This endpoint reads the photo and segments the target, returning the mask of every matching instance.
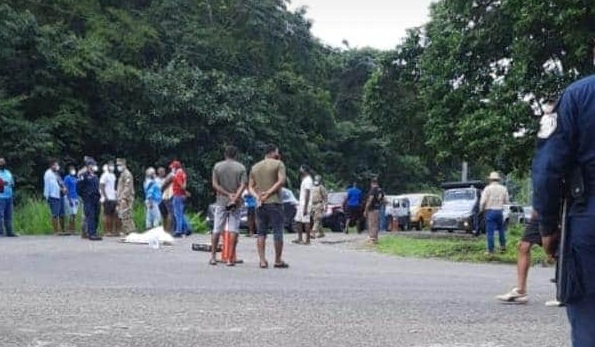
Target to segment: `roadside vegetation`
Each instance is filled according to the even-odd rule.
[[[52,235],[52,230],[51,219],[49,209],[46,203],[42,199],[36,198],[25,198],[15,207],[14,220],[14,227],[16,232],[21,235]],[[205,219],[201,213],[187,213],[187,217],[195,233],[205,233],[208,229]],[[142,202],[136,202],[134,209],[133,218],[138,231],[143,231],[145,226],[145,210]],[[77,232],[81,231],[82,209],[82,203],[77,218]],[[99,231],[103,230],[103,222],[100,215]]]
[[[418,233],[399,233],[383,237],[379,241],[377,248],[380,252],[398,256],[424,258],[434,258],[445,259],[460,262],[483,262],[516,263],[516,247],[522,236],[523,231],[523,227],[520,225],[509,229],[507,233],[507,248],[506,252],[502,254],[498,253],[490,257],[485,255],[486,247],[486,242],[485,235],[481,237],[476,237],[465,234],[436,234],[428,232]],[[544,252],[540,247],[534,247],[532,251],[532,259],[534,264],[544,263],[546,259]]]

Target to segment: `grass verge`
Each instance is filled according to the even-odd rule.
[[[377,248],[380,252],[397,256],[427,258],[437,258],[450,260],[460,262],[483,262],[516,263],[516,246],[520,240],[523,230],[522,226],[516,226],[507,231],[507,251],[502,254],[497,254],[491,257],[485,256],[486,246],[486,241],[485,236],[479,237],[474,237],[469,235],[451,234],[416,233],[414,234],[400,233],[383,237],[379,241]],[[544,263],[546,257],[542,249],[538,247],[534,247],[532,253],[533,264]]]
[[[19,203],[15,208],[13,218],[14,230],[21,235],[48,235],[52,234],[51,218],[49,208],[46,202],[40,199],[32,198],[27,198]],[[195,233],[205,233],[208,229],[205,219],[200,212],[198,213],[188,213],[187,216],[189,221]],[[137,202],[134,207],[133,217],[136,228],[140,231],[145,230],[145,207],[141,202]],[[81,230],[82,210],[82,205],[81,203],[76,221],[77,230]],[[100,216],[99,230],[103,231],[103,221]]]

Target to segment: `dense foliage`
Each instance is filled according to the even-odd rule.
[[[224,144],[238,145],[248,167],[262,156],[261,149],[266,142],[278,143],[289,169],[291,186],[297,185],[297,167],[305,162],[323,175],[334,188],[379,173],[384,186],[392,192],[435,187],[442,180],[456,178],[462,160],[469,161],[475,178],[494,168],[507,172],[527,171],[536,121],[531,107],[548,97],[555,97],[567,82],[593,72],[594,22],[589,0],[555,0],[545,1],[443,0],[433,4],[428,26],[410,30],[406,39],[391,52],[324,47],[312,34],[305,10],[288,11],[286,0],[3,0],[0,9],[0,155],[7,157],[22,189],[37,190],[48,157],[57,156],[65,163],[79,163],[86,153],[102,161],[117,157],[127,157],[140,180],[145,165],[164,165],[176,157],[186,163],[195,200],[202,206],[211,199],[208,181],[213,163],[221,158]]]

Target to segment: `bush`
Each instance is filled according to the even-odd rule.
[[[38,198],[24,197],[15,207],[13,220],[15,231],[22,235],[51,235],[53,231],[50,212],[47,203],[43,200]],[[198,233],[202,233],[207,232],[208,228],[205,220],[200,212],[196,213],[188,213],[187,217],[194,231]],[[138,230],[141,231],[145,230],[145,210],[144,203],[137,201],[134,206],[133,219]],[[81,203],[76,220],[76,225],[77,231],[81,231],[82,213],[82,205]],[[103,230],[103,221],[100,216],[99,227],[99,231]]]

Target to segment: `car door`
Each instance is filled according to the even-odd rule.
[[[432,214],[433,208],[431,202],[431,196],[424,196],[423,200],[422,201],[421,214],[424,221],[424,223],[428,223],[430,221]]]

